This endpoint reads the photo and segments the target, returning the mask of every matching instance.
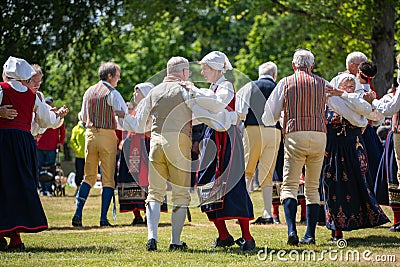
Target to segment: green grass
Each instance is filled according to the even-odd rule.
[[[199,208],[191,208],[192,222],[186,221],[182,236],[182,240],[188,244],[189,250],[185,252],[168,252],[171,229],[170,220],[170,213],[162,213],[160,221],[158,251],[154,252],[146,252],[145,247],[147,239],[147,230],[145,226],[128,226],[132,220],[132,213],[118,213],[114,228],[98,228],[101,200],[100,189],[92,189],[91,193],[84,209],[83,218],[83,228],[79,229],[71,227],[71,219],[75,209],[73,193],[75,189],[67,188],[67,196],[54,198],[45,197],[41,198],[49,223],[49,230],[35,234],[21,234],[27,250],[26,252],[0,252],[0,266],[311,266],[369,266],[373,265],[390,266],[400,266],[400,233],[389,232],[390,223],[378,228],[353,231],[344,233],[349,246],[342,250],[330,242],[330,232],[323,226],[317,226],[317,246],[293,247],[286,245],[286,224],[276,225],[251,226],[251,231],[256,241],[257,247],[255,251],[247,254],[242,254],[237,245],[227,249],[209,249],[217,233],[212,223],[208,221],[206,215],[201,213]],[[385,262],[381,263],[367,261],[362,259],[362,253],[366,250],[372,251],[370,257],[392,255],[396,256],[396,262],[392,263]],[[336,255],[333,251],[330,258],[327,253],[321,261],[304,259],[300,256],[306,250],[314,250],[319,259],[323,250],[337,250]],[[285,255],[280,254],[288,261],[280,261],[276,252],[261,261],[257,255],[258,251],[266,247],[270,250],[283,250]],[[255,209],[255,216],[260,216],[262,201],[261,193],[257,191],[251,194]],[[240,226],[232,220],[227,222],[228,228],[235,239],[240,237]],[[353,260],[348,250],[360,252],[360,261]],[[305,226],[299,225],[298,230],[300,237],[305,231]],[[389,208],[383,207],[390,219],[394,216]],[[284,224],[283,207],[280,207],[281,220]],[[299,253],[299,260],[295,261],[290,256],[294,257]],[[350,257],[346,262],[346,252]],[[110,210],[109,219],[113,218]],[[334,260],[335,255],[339,258]]]

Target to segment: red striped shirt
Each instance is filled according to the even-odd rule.
[[[296,131],[311,131],[326,132],[325,114],[324,116],[326,99],[325,92],[325,80],[322,78],[314,74],[310,70],[296,70],[294,74],[285,78],[284,81],[285,99],[284,104],[284,117],[283,128],[284,134]]]

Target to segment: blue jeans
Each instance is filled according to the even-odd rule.
[[[54,165],[56,160],[56,151],[54,150],[37,150],[38,152],[39,167],[46,167]],[[44,183],[40,182],[39,181],[39,186],[40,192],[50,192],[51,194],[52,190],[51,185],[52,185],[52,181]]]

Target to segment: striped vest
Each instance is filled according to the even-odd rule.
[[[325,80],[308,70],[296,70],[294,74],[285,78],[284,79],[284,89],[285,93],[283,131],[284,134],[296,131],[311,131],[326,132],[325,116],[324,115],[326,98],[325,93]]]
[[[107,129],[116,129],[116,122],[113,110],[113,107],[107,104],[107,98],[111,91],[115,89],[107,85],[100,81],[99,83],[89,88],[87,92],[87,123],[87,127],[91,127]]]
[[[32,115],[34,108],[35,103],[36,95],[32,90],[28,88],[27,92],[19,92],[15,90],[7,83],[0,82],[0,86],[3,91],[3,99],[0,105],[12,105],[12,108],[17,110],[18,114],[13,120],[11,120],[4,118],[0,118],[0,128],[5,129],[18,129],[30,132],[31,128],[32,119]]]

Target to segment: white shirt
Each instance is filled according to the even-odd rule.
[[[40,98],[36,94],[35,100],[33,114],[34,112],[34,120],[37,124],[38,129],[39,128],[50,128],[54,127],[60,123],[60,120],[62,125],[63,120],[56,116],[55,112],[51,111],[48,105],[40,100]],[[25,86],[20,82],[15,80],[10,80],[8,83],[13,89],[19,92],[26,92],[29,88]],[[0,86],[0,103],[2,102],[3,96],[3,91]]]
[[[236,95],[235,107],[236,113],[237,111],[239,115],[241,120],[245,120],[248,113],[248,109],[250,108],[250,101],[252,90],[252,82],[250,82],[245,85],[238,91]],[[268,75],[263,75],[259,77],[259,80],[263,78],[269,78],[273,80],[275,79],[272,76]]]
[[[264,112],[262,116],[262,120],[265,126],[274,126],[281,116],[281,112],[283,111],[284,99],[285,95],[284,84],[284,78],[280,80],[275,88],[272,92],[267,101],[264,107]],[[326,85],[330,85],[330,83],[329,82],[325,80]]]
[[[127,114],[128,110],[125,101],[119,92],[115,89],[116,90],[111,90],[109,95],[107,97],[107,104],[113,107],[113,110],[121,110],[125,112]],[[86,91],[83,97],[81,112],[83,121],[86,122],[88,114],[87,113],[87,97],[88,91]],[[99,81],[101,82],[113,88],[114,88],[112,85],[105,81]],[[121,119],[120,118],[118,122],[121,126],[123,124]]]
[[[196,104],[213,113],[223,112],[227,105],[231,102],[235,95],[234,89],[232,83],[226,80],[225,76],[221,76],[216,83],[211,86],[211,89],[200,89],[196,87],[191,88],[189,92],[191,97],[196,103]],[[214,94],[215,87],[217,89]]]
[[[186,104],[192,111],[194,116],[198,120],[206,124],[212,128],[217,131],[225,131],[229,129],[232,124],[236,124],[238,119],[237,113],[233,111],[229,112],[228,110],[224,109],[220,112],[215,113],[197,104],[196,99],[188,91],[181,87],[181,91]],[[128,114],[124,116],[122,125],[125,130],[133,132],[142,133],[146,132],[146,123],[150,116],[151,111],[153,107],[149,95],[139,103],[137,108],[136,115],[132,116]]]
[[[42,134],[48,129],[46,128],[41,128],[37,122],[36,121],[36,116],[34,112],[33,114],[31,126],[31,134],[34,136],[38,136],[36,135]],[[59,117],[58,116],[54,124],[48,127],[49,128],[57,129],[58,128],[63,124],[64,120]],[[46,103],[45,103],[44,98],[45,100],[43,93],[39,91],[37,91],[36,94],[39,95],[39,100],[45,104],[48,107],[49,111],[53,108]]]
[[[373,108],[375,109],[384,116],[389,116],[393,115],[400,110],[400,87],[398,87],[395,94],[388,94],[384,95],[381,99],[374,99],[372,103]]]
[[[340,115],[345,118],[353,125],[359,127],[365,127],[368,123],[368,115],[372,112],[372,108],[370,104],[361,97],[360,97],[358,93],[348,93],[344,92],[341,96],[331,96],[327,98],[327,105],[333,110]]]

